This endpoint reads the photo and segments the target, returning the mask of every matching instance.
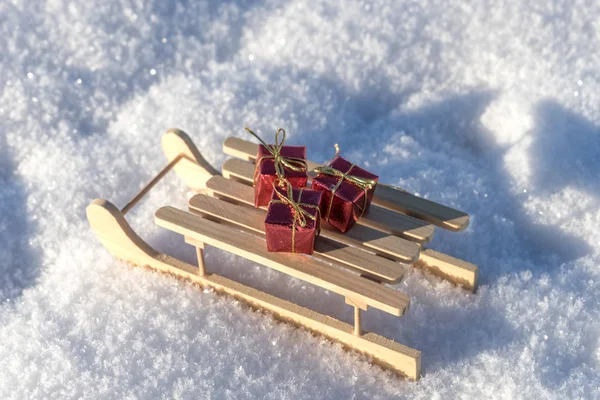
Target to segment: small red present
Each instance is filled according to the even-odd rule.
[[[275,140],[276,144],[270,145],[266,144],[261,138],[249,129],[245,129],[258,139],[261,143],[258,150],[254,178],[255,204],[256,207],[266,206],[271,199],[275,179],[286,180],[295,188],[305,187],[307,183],[306,146],[284,146],[286,134],[282,128],[277,131]],[[279,139],[279,134],[282,134],[281,141]]]
[[[342,232],[347,232],[369,208],[375,189],[378,180],[377,176],[336,155],[328,166],[319,167],[314,170],[319,174],[312,181],[312,189],[324,192],[321,211],[323,219]]]
[[[298,189],[292,188],[289,182],[281,186],[277,185],[272,194],[265,221],[265,228],[267,247],[269,252],[286,252],[312,254],[314,247],[314,241],[320,230],[320,208],[322,192],[302,188]]]

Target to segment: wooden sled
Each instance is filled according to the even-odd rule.
[[[434,226],[456,231],[464,229],[469,222],[466,214],[385,185],[378,184],[371,208],[346,235],[324,225],[316,242],[314,255],[267,252],[264,237],[264,218],[266,210],[253,207],[252,178],[257,145],[238,138],[229,138],[225,142],[223,151],[240,159],[230,159],[224,164],[222,175],[205,161],[189,137],[182,130],[170,129],[162,137],[162,146],[169,163],[121,211],[107,200],[96,199],[87,208],[87,217],[92,228],[106,248],[117,258],[179,277],[237,298],[258,309],[270,311],[277,318],[311,330],[366,355],[374,362],[410,379],[418,379],[421,371],[421,352],[376,334],[363,331],[361,327],[361,312],[371,306],[398,317],[408,311],[410,301],[407,295],[385,285],[400,282],[408,265],[420,266],[471,291],[475,290],[477,282],[477,266],[424,247],[432,238]],[[206,245],[213,246],[339,294],[354,308],[354,324],[351,325],[207,271],[203,254]],[[124,216],[172,168],[188,186],[201,192],[190,199],[188,212],[167,206],[155,212],[155,223],[183,235],[187,243],[196,247],[198,267],[156,251],[139,237],[125,220]],[[308,161],[310,171],[318,164]]]

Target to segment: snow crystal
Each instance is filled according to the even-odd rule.
[[[600,398],[600,182],[600,99],[598,23],[600,4],[586,0],[480,2],[436,0],[418,2],[389,0],[348,2],[326,0],[260,1],[119,1],[88,2],[0,0],[0,361],[0,398],[236,398],[276,399],[497,398]],[[472,224],[464,233],[437,232],[432,247],[480,265],[481,287],[474,295],[420,271],[412,271],[397,288],[411,295],[411,311],[400,319],[369,309],[364,326],[423,352],[423,378],[418,384],[402,380],[326,340],[278,322],[231,299],[112,259],[92,234],[85,219],[85,206],[99,196],[122,207],[164,164],[159,135],[173,125],[188,131],[208,161],[218,167],[225,159],[221,142],[229,135],[243,136],[246,124],[269,138],[279,126],[287,128],[289,144],[307,143],[311,159],[329,160],[336,142],[347,156],[377,172],[383,181],[471,213]],[[353,312],[335,295],[215,249],[207,249],[208,269],[350,322]],[[190,191],[172,174],[126,217],[151,245],[192,263],[196,255],[181,237],[154,226],[152,212],[163,204],[184,208]]]

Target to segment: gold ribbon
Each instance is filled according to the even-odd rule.
[[[293,188],[290,182],[282,178],[281,182],[275,182],[274,187],[274,191],[279,199],[280,200],[271,200],[270,203],[279,203],[288,205],[292,210],[293,217],[292,232],[292,252],[295,253],[295,237],[297,224],[301,227],[305,227],[307,223],[307,217],[317,222],[317,217],[311,214],[302,207],[316,208],[320,219],[320,211],[318,205],[309,204],[305,203],[301,203],[303,188],[299,189],[298,201],[293,200]],[[287,184],[287,196],[282,193],[278,188],[283,186],[283,184]],[[316,235],[319,235],[319,230]]]
[[[257,167],[255,171],[254,181],[256,180],[256,176],[260,162],[264,159],[274,159],[274,164],[277,176],[280,179],[284,179],[285,169],[298,172],[303,172],[307,170],[306,160],[301,158],[281,156],[281,151],[285,141],[286,133],[284,129],[280,128],[277,131],[275,137],[275,145],[267,145],[259,136],[247,127],[244,128],[247,131],[260,141],[260,142],[267,150],[272,155],[265,155],[260,157],[256,162]],[[281,142],[279,139],[280,132],[282,135]]]
[[[364,202],[361,214],[359,218],[363,215],[367,206],[367,191],[373,188],[378,183],[372,179],[349,175],[352,169],[357,165],[351,164],[350,168],[345,173],[330,166],[322,166],[314,169],[315,172],[340,178],[337,183],[331,191],[331,198],[326,215],[325,220],[329,220],[331,210],[335,193],[338,189],[344,180],[346,180],[359,188],[364,190]]]

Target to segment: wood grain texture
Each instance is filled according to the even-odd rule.
[[[391,283],[396,283],[401,280],[405,272],[405,267],[397,262],[366,252],[360,249],[335,242],[318,236],[315,241],[314,256],[323,258],[327,261],[337,262],[341,267],[349,268],[362,274],[369,275],[377,279]],[[249,229],[262,235],[266,232],[264,222],[266,214],[265,209],[241,207],[203,194],[198,194],[189,199],[189,208],[191,212],[209,216],[217,220],[222,221]]]
[[[417,265],[427,270],[433,274],[457,284],[470,291],[475,292],[477,288],[478,272],[478,266],[468,262],[431,249],[422,249]]]
[[[372,204],[368,211],[358,220],[357,224],[373,228],[389,234],[396,235],[415,242],[421,244],[431,241],[434,231],[434,226],[419,219],[396,212]],[[236,159],[230,159],[225,162],[222,169],[223,177],[228,178],[233,178],[239,181],[248,183],[250,186],[253,182],[254,171],[255,165],[249,162]]]
[[[399,190],[391,186],[383,185],[378,185],[372,203],[381,207],[404,213],[426,221],[443,228],[453,231],[460,231],[466,229],[469,223],[469,217],[466,213],[426,199]],[[239,138],[231,137],[225,140],[223,148],[225,153],[244,160],[254,162],[256,158],[257,150],[257,144]],[[310,172],[311,171],[320,164],[311,161],[307,161]],[[314,173],[310,173],[309,176],[314,176]]]
[[[335,268],[302,254],[276,253],[268,252],[263,239],[240,231],[233,228],[172,207],[162,207],[155,214],[155,220],[158,225],[204,243],[221,249],[311,283],[349,298],[354,298],[370,306],[400,317],[408,310],[410,301],[407,295],[398,291],[370,281],[340,269]]]
[[[203,276],[207,274],[206,267],[204,257],[204,248],[202,244],[198,245],[196,245],[196,250],[198,266],[198,275]]]
[[[407,263],[413,263],[418,257],[420,249],[419,245],[394,235],[361,225],[356,225],[346,233],[342,233],[331,227],[323,223],[321,231],[322,236],[331,240],[368,251],[384,254],[389,257]],[[225,198],[245,204],[250,206],[254,206],[254,192],[252,187],[220,176],[214,176],[206,184],[208,192],[213,196]]]
[[[374,203],[381,207],[387,208],[394,211],[400,212],[431,223],[444,229],[457,232],[467,228],[470,221],[469,215],[463,212],[415,195],[397,189],[392,186],[382,184],[377,187],[374,199]]]
[[[314,333],[339,342],[346,348],[365,354],[376,364],[393,371],[399,375],[414,380],[419,379],[421,367],[421,352],[376,334],[363,332],[359,337],[355,335],[353,326],[335,319],[215,274],[199,275],[196,267],[154,250],[134,232],[118,209],[111,203],[102,199],[92,201],[86,210],[90,225],[107,250],[119,259],[185,280],[202,287],[209,287],[220,293],[229,295],[257,309],[267,311],[280,320],[309,329]]]

